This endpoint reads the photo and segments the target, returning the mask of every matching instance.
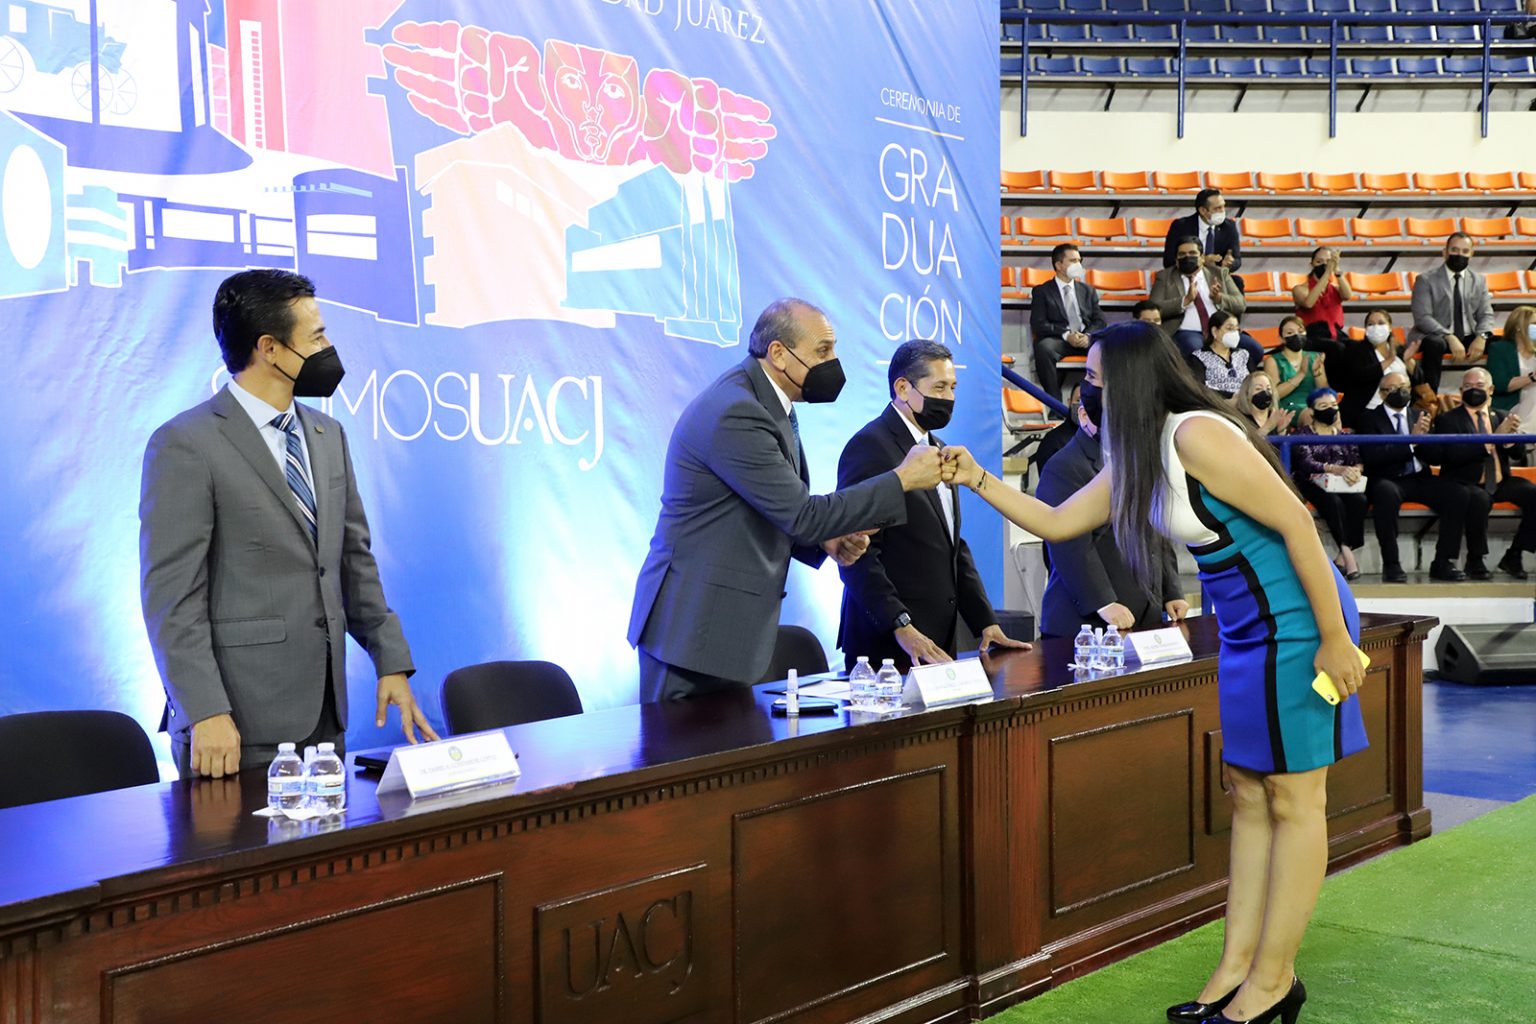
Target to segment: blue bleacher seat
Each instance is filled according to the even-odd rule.
[[[1439,42],[1475,42],[1480,40],[1480,27],[1473,25],[1442,25],[1436,27],[1436,37]]]
[[[1228,7],[1227,0],[1188,0],[1187,8],[1190,12],[1197,13],[1220,14],[1227,13]]]
[[[1045,27],[1045,38],[1050,41],[1067,42],[1083,41],[1086,37],[1086,27],[1082,24],[1053,24],[1047,23]]]
[[[1464,57],[1445,57],[1442,63],[1444,73],[1455,75],[1482,75],[1482,56],[1466,56]]]
[[[1265,38],[1270,42],[1293,43],[1303,42],[1307,40],[1307,31],[1305,27],[1292,25],[1272,25],[1265,28]],[[1326,29],[1319,29],[1319,33],[1326,33]]]
[[[1269,0],[1230,0],[1232,11],[1236,13],[1249,14],[1267,14],[1269,10]]]
[[[1065,0],[1065,6],[1067,10],[1077,12],[1101,12],[1103,9],[1102,4],[1102,0]]]
[[[1000,60],[1000,75],[1003,77],[1014,77],[1021,76],[1022,72],[1022,64],[1023,60],[1022,56],[1003,56]]]
[[[1351,13],[1351,5],[1350,0],[1313,0],[1313,9],[1316,14],[1346,14]]]
[[[1032,74],[1059,75],[1067,75],[1076,73],[1076,62],[1074,57],[1050,57],[1034,56],[1032,60]]]
[[[1172,42],[1175,37],[1175,26],[1171,24],[1141,24],[1133,26],[1133,37],[1139,41],[1148,42]]]
[[[1120,59],[1111,57],[1086,57],[1081,58],[1081,69],[1083,73],[1093,75],[1104,75],[1117,76],[1123,73]]]
[[[1476,0],[1439,0],[1438,6],[1440,13],[1457,13],[1474,12],[1478,9]]]
[[[1399,13],[1410,14],[1435,14],[1435,5],[1434,0],[1397,0],[1396,6]]]
[[[1328,76],[1330,72],[1330,59],[1326,57],[1312,57],[1306,59],[1306,67],[1308,75]],[[1346,72],[1346,62],[1340,58],[1338,70],[1341,76]]]
[[[1398,74],[1403,75],[1411,75],[1432,76],[1440,74],[1439,59],[1434,57],[1400,57],[1398,61]]]
[[[1290,59],[1264,59],[1260,61],[1261,72],[1267,76],[1286,77],[1300,77],[1304,75],[1304,66],[1302,60],[1298,58]]]
[[[1015,43],[1021,43],[1023,39],[1023,26],[1019,23],[1003,23],[1002,30],[1003,39]]]
[[[1116,12],[1139,12],[1145,10],[1143,0],[1106,0],[1106,7],[1109,11]]]
[[[1256,43],[1260,41],[1260,30],[1258,25],[1226,25],[1221,28],[1221,39],[1227,42]]]
[[[1388,26],[1374,25],[1345,26],[1345,39],[1354,42],[1386,43],[1389,39],[1389,31]]]
[[[1028,9],[1034,11],[1060,11],[1062,8],[1062,0],[1024,0],[1024,6]]]
[[[1368,59],[1361,59],[1357,58],[1347,61],[1348,74],[1352,76],[1390,76],[1394,74],[1393,62],[1390,58]]]
[[[1126,69],[1129,74],[1141,76],[1168,76],[1172,74],[1169,59],[1165,58],[1127,58],[1126,63]]]
[[[1256,60],[1249,58],[1220,58],[1215,61],[1216,72],[1222,75],[1232,77],[1255,77],[1258,73],[1258,66]]]
[[[1274,13],[1305,14],[1310,13],[1310,0],[1271,0],[1271,8]]]
[[[1132,38],[1132,25],[1113,25],[1096,23],[1088,25],[1089,40],[1100,42],[1126,42]]]
[[[1217,26],[1207,24],[1205,25],[1187,25],[1185,29],[1186,39],[1190,42],[1215,42],[1217,38]]]
[[[1519,13],[1521,9],[1520,0],[1482,0],[1481,11],[1495,13]]]
[[[1393,27],[1393,39],[1399,42],[1427,43],[1432,41],[1432,30],[1430,26],[1416,25],[1412,26],[1406,25],[1401,25]]]
[[[1181,13],[1185,11],[1184,0],[1147,0],[1147,9],[1152,12],[1159,13]]]
[[[1206,58],[1188,59],[1185,63],[1185,77],[1208,76],[1213,74],[1212,60]]]
[[[1532,58],[1527,56],[1513,57],[1500,57],[1496,56],[1491,59],[1490,65],[1492,73],[1499,74],[1530,75],[1532,71]]]
[[[1354,9],[1356,13],[1392,13],[1392,0],[1354,0]]]

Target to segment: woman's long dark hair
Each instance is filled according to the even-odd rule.
[[[1291,482],[1273,447],[1260,436],[1251,421],[1239,416],[1230,404],[1210,394],[1197,379],[1173,342],[1158,328],[1142,321],[1127,321],[1098,333],[1095,340],[1100,353],[1104,391],[1103,443],[1111,473],[1111,523],[1118,546],[1134,576],[1149,592],[1158,593],[1161,577],[1158,499],[1165,476],[1160,445],[1168,415],[1198,410],[1216,413],[1237,426],[1289,487]]]

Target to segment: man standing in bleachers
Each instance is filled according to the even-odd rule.
[[[1227,219],[1224,198],[1219,190],[1209,188],[1200,191],[1195,198],[1196,213],[1172,221],[1164,244],[1162,263],[1165,268],[1173,266],[1178,257],[1178,248],[1185,238],[1194,237],[1198,242],[1204,267],[1222,267],[1234,276],[1241,266],[1240,233],[1235,221]],[[1238,290],[1244,290],[1241,278],[1233,277]]]
[[[1078,247],[1064,242],[1053,249],[1051,255],[1054,278],[1034,287],[1031,294],[1030,323],[1037,382],[1052,397],[1060,398],[1060,381],[1055,363],[1070,352],[1085,352],[1089,344],[1089,334],[1103,328],[1106,323],[1096,290],[1084,281],[1084,268]]]
[[[1411,305],[1414,324],[1410,340],[1420,339],[1421,362],[1426,383],[1438,392],[1442,373],[1442,364],[1447,355],[1454,361],[1476,362],[1482,358],[1494,321],[1490,294],[1484,276],[1468,268],[1474,249],[1469,235],[1458,232],[1449,236],[1444,248],[1444,261],[1441,266],[1418,276],[1413,287]]]

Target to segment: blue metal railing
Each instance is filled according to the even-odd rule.
[[[1068,413],[1068,407],[1056,397],[1051,395],[1034,382],[1029,380],[1005,365],[1001,370],[1003,378],[1010,383],[1034,397],[1048,408],[1064,416]]]
[[[1303,434],[1299,435],[1274,435],[1266,439],[1280,448],[1281,461],[1289,472],[1291,468],[1291,448],[1300,445],[1323,445],[1362,446],[1396,444],[1427,445],[1456,444],[1485,444],[1536,443],[1536,434],[1415,434],[1408,437],[1393,435],[1343,433],[1330,435]]]
[[[1530,14],[1474,12],[1454,14],[1290,14],[1110,12],[1089,12],[1014,10],[1000,10],[1001,22],[1023,25],[1019,136],[1027,136],[1031,41],[1029,27],[1033,22],[1085,24],[1172,24],[1176,26],[1177,66],[1177,138],[1184,138],[1187,81],[1185,71],[1188,25],[1272,25],[1328,27],[1329,60],[1329,138],[1337,137],[1340,25],[1405,26],[1464,25],[1481,26],[1482,57],[1481,61],[1480,110],[1482,138],[1488,136],[1493,26],[1530,21]],[[1372,45],[1388,50],[1400,44],[1388,43]],[[1286,48],[1307,44],[1285,43]],[[1530,43],[1516,43],[1527,48]]]

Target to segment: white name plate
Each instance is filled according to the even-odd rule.
[[[414,798],[508,780],[520,776],[520,766],[502,730],[491,730],[417,745],[397,747],[392,753],[377,789],[380,794],[405,789]]]
[[[1141,665],[1147,665],[1192,658],[1192,652],[1181,629],[1175,626],[1153,630],[1132,632],[1126,635],[1126,645]]]
[[[914,666],[908,673],[903,697],[906,703],[932,706],[993,696],[992,687],[980,659],[968,658],[948,663]]]

